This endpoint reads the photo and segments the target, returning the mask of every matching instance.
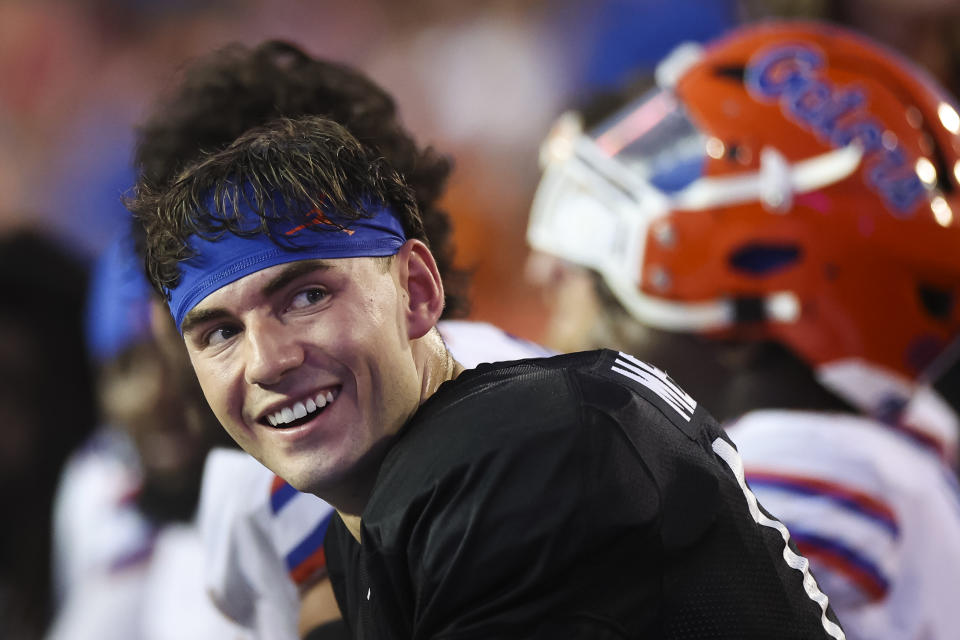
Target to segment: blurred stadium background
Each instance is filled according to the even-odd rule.
[[[133,126],[187,60],[234,40],[252,44],[270,36],[290,39],[315,54],[357,65],[395,94],[408,127],[422,140],[455,157],[456,168],[446,202],[455,219],[460,264],[475,269],[473,316],[535,340],[541,329],[540,300],[521,280],[525,249],[522,232],[538,174],[537,147],[557,113],[591,93],[645,72],[679,41],[709,39],[737,22],[772,15],[817,16],[854,25],[916,58],[956,91],[960,3],[943,0],[762,1],[758,0],[405,0],[0,0],[0,231],[25,224],[49,231],[67,242],[83,261],[91,259],[103,246],[125,214],[118,197],[132,183],[129,160]]]

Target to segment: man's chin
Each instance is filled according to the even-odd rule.
[[[394,437],[384,437],[360,456],[348,459],[326,461],[307,468],[301,468],[300,473],[291,473],[291,478],[285,478],[289,484],[301,492],[314,494],[337,507],[337,502],[352,501],[359,499],[365,500],[375,480],[383,459],[394,441]]]

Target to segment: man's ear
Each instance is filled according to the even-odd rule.
[[[427,246],[419,240],[411,239],[406,242],[397,254],[396,259],[400,261],[401,282],[405,287],[408,294],[408,300],[405,312],[407,314],[409,339],[417,339],[429,332],[438,322],[444,306],[444,295],[443,286],[435,260]]]

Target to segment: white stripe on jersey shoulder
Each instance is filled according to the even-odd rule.
[[[619,373],[643,385],[653,392],[678,413],[682,419],[689,422],[697,406],[697,402],[674,382],[665,372],[653,366],[620,351],[611,371]]]
[[[821,622],[827,634],[837,640],[845,640],[846,636],[841,628],[827,617],[828,598],[820,589],[815,579],[809,571],[809,561],[804,557],[794,552],[789,545],[790,533],[783,524],[760,511],[756,497],[746,484],[743,464],[735,448],[723,438],[716,438],[712,444],[713,450],[732,470],[745,497],[752,517],[758,524],[777,530],[784,542],[783,557],[788,566],[801,572],[803,576],[803,586],[807,596],[821,608]]]

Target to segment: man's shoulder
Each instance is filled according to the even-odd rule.
[[[402,441],[412,441],[422,433],[441,432],[457,439],[470,438],[470,434],[482,431],[488,434],[495,433],[504,438],[521,437],[526,433],[545,428],[558,428],[560,424],[576,417],[576,409],[583,397],[576,379],[579,374],[593,370],[604,356],[604,352],[595,351],[481,364],[464,372],[456,379],[445,383],[421,408],[410,423]],[[536,417],[549,415],[550,419],[540,419]]]
[[[518,455],[533,442],[542,440],[541,454],[547,455],[547,449],[555,449],[561,441],[558,437],[579,420],[578,395],[567,374],[569,364],[583,360],[585,356],[573,355],[483,364],[463,372],[455,379],[444,383],[421,407],[400,433],[381,465],[376,485],[363,519],[368,522],[377,514],[392,518],[397,511],[413,503],[439,483],[449,482],[452,476],[481,468],[495,458],[504,463]]]
[[[695,439],[704,422],[701,408],[660,370],[616,351],[601,350],[483,365],[463,373],[458,379],[444,384],[414,417],[401,434],[383,463],[371,503],[395,512],[395,504],[409,504],[441,483],[475,473],[489,478],[494,471],[507,469],[511,463],[529,467],[529,473],[551,468],[553,460],[587,456],[587,451],[601,451],[611,441],[625,442],[623,435],[650,456],[667,438]]]
[[[545,353],[540,357],[524,354],[514,359],[483,363],[465,371],[460,377],[440,388],[451,393],[438,393],[430,402],[442,401],[455,403],[464,398],[473,398],[477,392],[528,393],[538,387],[564,384],[564,378],[587,376],[605,380],[617,386],[634,389],[642,395],[660,398],[666,396],[667,402],[676,403],[676,396],[681,396],[683,405],[693,405],[686,411],[691,411],[695,403],[662,371],[655,366],[641,361],[628,354],[608,349],[600,349],[564,354]]]
[[[586,407],[613,415],[629,412],[626,407],[641,409],[649,422],[671,424],[693,438],[703,422],[712,420],[693,398],[687,393],[663,370],[626,353],[607,349],[602,349],[554,356],[480,365],[470,373],[468,382],[460,388],[462,400],[482,403],[500,398],[519,397],[521,411],[540,411],[543,403],[556,404],[562,400],[580,407]],[[468,403],[465,408],[474,410]]]
[[[400,455],[414,454],[421,442],[428,443],[428,449],[443,449],[448,452],[471,455],[490,447],[503,451],[505,447],[582,424],[586,412],[605,414],[614,421],[642,414],[644,424],[677,429],[693,437],[704,419],[703,409],[664,372],[627,354],[611,350],[595,350],[537,358],[533,358],[479,365],[443,385],[421,408],[408,425],[394,449]]]

